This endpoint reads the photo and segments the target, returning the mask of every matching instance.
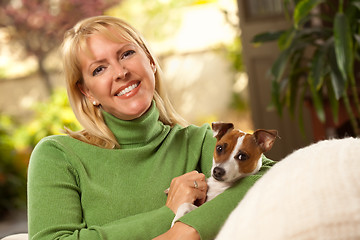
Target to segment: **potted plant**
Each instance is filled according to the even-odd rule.
[[[338,122],[340,107],[344,106],[354,134],[359,136],[359,123],[356,117],[360,117],[359,88],[359,81],[360,71],[359,67],[360,53],[360,0],[283,0],[286,16],[293,21],[289,28],[281,31],[260,33],[254,37],[253,42],[258,44],[276,40],[280,49],[280,54],[270,69],[272,80],[272,105],[281,116],[284,107],[288,108],[290,113],[294,116],[295,112],[299,111],[300,125],[302,121],[302,104],[306,102],[311,103],[320,122],[324,123],[330,119],[325,111],[327,104],[331,110],[330,118],[334,122]]]

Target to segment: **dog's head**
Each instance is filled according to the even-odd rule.
[[[213,123],[212,126],[214,136],[217,140],[216,146],[214,152],[212,172],[212,176],[218,181],[233,182],[241,178],[258,172],[262,164],[262,154],[270,150],[278,134],[276,130],[263,130],[261,129],[257,130],[252,134],[246,133],[239,130],[235,130],[233,123]]]

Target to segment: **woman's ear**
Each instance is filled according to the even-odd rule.
[[[93,105],[97,105],[97,101],[95,99],[91,94],[89,90],[86,86],[85,84],[78,82],[77,81],[77,86],[83,95],[88,98],[89,101],[93,103]]]
[[[89,92],[88,88],[82,83],[78,82],[76,84],[77,86],[84,96],[88,97],[88,90]]]

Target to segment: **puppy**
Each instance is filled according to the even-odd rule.
[[[212,176],[207,179],[208,189],[206,202],[211,200],[231,186],[238,180],[244,177],[257,173],[260,169],[262,165],[262,154],[270,150],[278,134],[276,130],[257,130],[252,134],[246,133],[239,130],[235,130],[233,123],[218,123],[212,123],[213,134],[217,141],[213,157]],[[190,203],[183,203],[178,209],[176,215],[173,220],[172,225],[182,216],[198,207]]]

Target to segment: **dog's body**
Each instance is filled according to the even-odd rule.
[[[211,171],[212,175],[207,179],[208,189],[206,201],[210,201],[218,195],[230,187],[238,180],[244,177],[257,173],[260,169],[262,165],[262,154],[271,149],[274,142],[277,136],[277,130],[257,130],[252,134],[246,133],[239,130],[235,130],[233,123],[213,123],[212,126],[214,136],[217,140],[216,146],[214,151],[213,164]],[[198,207],[190,203],[183,203],[178,209],[172,225],[182,216]]]

